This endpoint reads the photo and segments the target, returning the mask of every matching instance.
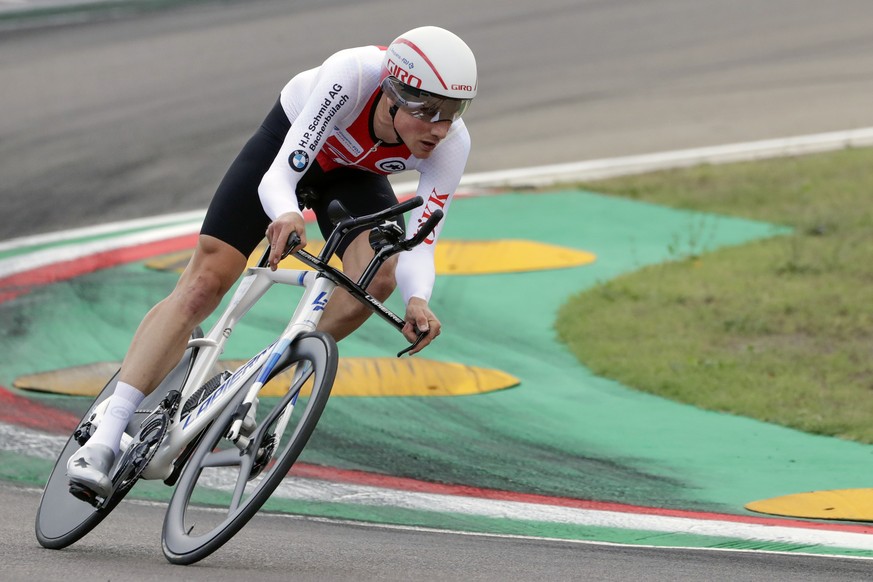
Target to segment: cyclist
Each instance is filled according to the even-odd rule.
[[[330,56],[321,66],[298,74],[281,90],[279,100],[227,171],[207,211],[194,255],[170,295],[151,309],[140,324],[121,367],[119,381],[97,429],[88,442],[70,457],[66,470],[71,483],[105,497],[112,491],[109,471],[119,450],[121,435],[141,400],[156,388],[182,356],[192,330],[212,312],[246,267],[247,259],[265,235],[272,248],[268,261],[275,271],[286,243],[293,232],[301,238],[300,249],[307,243],[302,207],[311,207],[325,238],[333,228],[325,208],[336,198],[354,215],[373,213],[398,203],[387,176],[410,169],[420,172],[417,193],[427,202],[411,213],[409,235],[437,208],[447,211],[463,172],[470,149],[470,136],[461,116],[477,93],[477,68],[473,52],[458,36],[442,28],[427,26],[405,32],[387,47],[369,46],[343,50]],[[433,254],[442,223],[424,243],[385,262],[367,292],[383,302],[398,286],[406,306],[404,335],[413,342],[417,329],[428,333],[414,354],[440,334],[441,324],[428,305],[435,277]],[[359,327],[372,312],[342,290],[336,290],[318,327],[339,341]],[[345,273],[357,280],[374,254],[365,231],[348,237],[339,252]]]

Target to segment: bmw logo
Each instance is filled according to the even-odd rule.
[[[292,168],[293,169],[298,172],[301,172],[306,169],[309,163],[309,155],[305,151],[301,150],[296,150],[290,155],[289,159],[289,163]]]

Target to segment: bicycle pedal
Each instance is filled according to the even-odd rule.
[[[88,503],[94,507],[99,508],[101,504],[99,498],[96,493],[87,488],[75,483],[69,483],[69,493],[80,500]]]

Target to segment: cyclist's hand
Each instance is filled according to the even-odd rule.
[[[286,247],[289,238],[295,231],[301,239],[301,244],[297,245],[292,251],[302,248],[306,245],[306,238],[305,223],[301,214],[294,212],[288,212],[279,216],[268,227],[266,233],[267,240],[271,247],[269,259],[269,265],[271,270],[275,271]]]
[[[412,355],[420,351],[441,333],[441,323],[429,308],[428,304],[424,299],[416,297],[411,297],[407,305],[405,320],[406,322],[402,330],[405,337],[412,343],[416,341],[419,331],[428,332],[419,345],[408,354]]]

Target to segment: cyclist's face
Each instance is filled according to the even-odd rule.
[[[433,122],[416,118],[401,108],[397,111],[394,121],[394,127],[414,156],[420,159],[427,159],[440,142],[446,137],[452,122],[448,120]]]

